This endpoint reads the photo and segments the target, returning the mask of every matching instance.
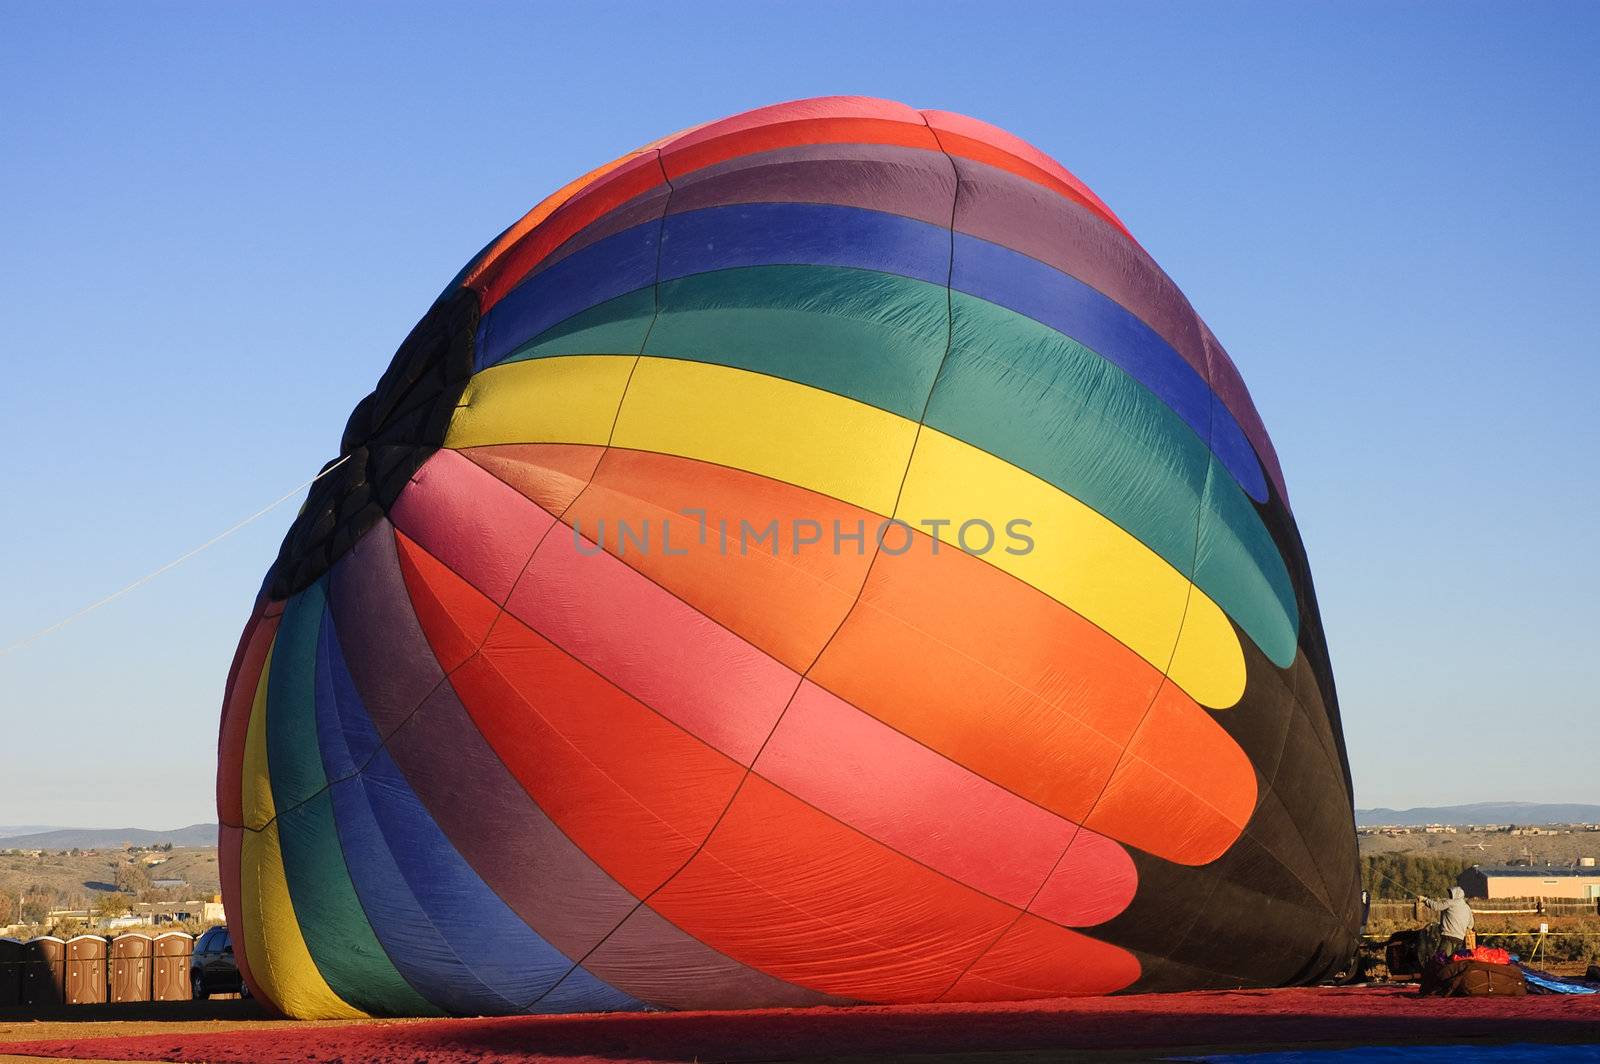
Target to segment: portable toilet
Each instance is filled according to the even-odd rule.
[[[107,999],[106,973],[107,967],[107,939],[96,935],[79,935],[65,942],[65,999],[68,1004],[104,1004]]]
[[[153,970],[151,1000],[160,1001],[190,1000],[192,996],[189,967],[194,941],[193,936],[183,932],[165,932],[155,938],[153,945]]]
[[[149,936],[139,933],[127,933],[119,936],[112,941],[110,948],[110,1000],[115,1003],[130,1002],[145,1002],[151,1000],[153,943]]]

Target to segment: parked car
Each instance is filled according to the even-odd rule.
[[[210,995],[236,993],[248,998],[249,989],[242,979],[236,962],[228,929],[223,925],[206,930],[195,943],[191,957],[190,976],[194,999],[207,999]]]

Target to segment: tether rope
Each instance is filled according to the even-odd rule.
[[[4,657],[19,649],[63,628],[102,607],[133,591],[232,535],[299,494],[341,466],[351,456],[346,454],[316,475],[204,542],[123,587],[58,621],[0,649],[0,657]]]

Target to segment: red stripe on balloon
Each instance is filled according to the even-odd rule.
[[[1070,934],[1034,916],[1025,915],[987,950],[940,999],[946,1001],[995,1001],[1109,994],[1129,985],[1142,974],[1138,959],[1123,949],[1080,936],[1066,940],[1062,936]]]
[[[537,706],[550,690],[545,675],[499,666],[508,638],[524,651],[533,646],[564,651],[620,692],[611,701],[641,721],[646,707],[726,758],[726,767],[709,751],[678,743],[675,756],[691,756],[695,772],[749,764],[765,741],[768,745],[756,769],[800,798],[914,860],[1022,908],[1040,888],[1070,842],[1074,856],[1046,887],[1049,918],[1081,926],[1106,920],[1126,906],[1138,884],[1131,861],[1117,844],[1029,803],[862,713],[812,684],[790,703],[800,677],[611,556],[579,542],[563,527],[545,539],[521,578],[485,651],[498,670],[458,677],[457,687],[476,720],[486,707],[467,693],[475,685],[486,698],[498,679],[502,698],[519,698]],[[403,572],[420,622],[445,668],[461,666],[496,621],[495,604],[405,536],[397,534]],[[586,828],[564,824],[576,842],[588,848]],[[450,528],[448,516],[440,513],[418,527]],[[470,477],[488,477],[474,466],[449,466]],[[431,498],[453,504],[461,493],[438,493]],[[506,741],[481,722],[492,745]]]
[[[1126,646],[1063,605],[973,556],[917,533],[905,554],[880,554],[852,611],[871,554],[833,549],[832,526],[876,528],[881,517],[797,487],[739,470],[677,457],[610,449],[567,517],[593,538],[604,521],[606,547],[694,610],[668,627],[696,631],[694,618],[710,618],[799,674],[828,646],[809,674],[818,685],[949,759],[1071,822],[1080,823],[1111,784],[1090,828],[1170,860],[1204,864],[1233,843],[1255,802],[1255,773],[1244,753],[1206,711]],[[766,546],[742,551],[738,538],[741,519],[763,529],[775,520],[786,538],[774,555]],[[619,550],[618,523],[652,530],[652,550]],[[1052,917],[1078,924],[1106,905],[1052,902]],[[795,520],[812,520],[825,538],[795,553],[791,534]],[[572,593],[559,601],[593,613],[604,596]],[[772,718],[763,710],[756,721],[725,725],[764,735]],[[545,461],[540,445],[527,445],[517,454],[538,469]],[[655,705],[657,698],[623,680],[623,685]],[[662,529],[670,529],[672,555],[663,550]],[[537,601],[537,581],[518,594]],[[634,630],[652,630],[647,621],[633,620]],[[603,614],[586,623],[605,629]]]
[[[275,638],[284,603],[271,601],[258,605],[240,638],[225,694],[219,740],[217,791],[219,824],[218,857],[219,886],[230,925],[234,928],[235,958],[244,981],[271,1012],[277,1007],[261,990],[250,971],[250,963],[244,945],[244,909],[241,896],[243,812],[242,801],[242,776],[245,745],[256,694],[266,659]]]
[[[960,156],[1004,169],[1054,192],[1100,216],[1133,241],[1126,227],[1092,191],[1058,162],[1007,132],[973,119],[943,111],[918,112],[902,104],[864,97],[828,97],[776,105],[707,124],[661,142],[656,149],[620,160],[539,221],[533,222],[488,254],[467,282],[480,293],[480,311],[485,314],[561,245],[585,227],[630,200],[692,172],[741,156],[777,149],[827,143],[853,143],[902,146]]]
[[[877,1002],[924,1001],[942,994],[1017,918],[1018,910],[914,862],[825,815],[760,777],[752,777],[702,850],[682,873],[649,901],[652,908],[718,950],[786,980],[826,992]],[[1067,958],[1048,990],[1054,994],[1085,993],[1090,985],[1115,988],[1137,976],[1137,965],[1125,950],[1057,927],[1046,946]]]

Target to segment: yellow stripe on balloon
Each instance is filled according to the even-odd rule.
[[[259,830],[271,822],[275,814],[267,763],[265,726],[268,680],[275,648],[275,638],[269,646],[260,671],[247,728],[244,758],[241,771],[241,791],[243,814],[243,826],[251,832]]]
[[[704,363],[648,357],[640,360],[615,430],[614,446],[677,455],[740,469],[814,490],[881,514],[892,512],[899,484],[916,437],[916,424],[867,404],[778,378]]]
[[[240,883],[246,949],[251,972],[268,998],[289,1016],[325,1018],[364,1018],[367,1014],[352,1007],[332,991],[316,967],[303,938],[289,892],[267,772],[266,731],[267,693],[272,657],[270,648],[257,687],[246,737],[242,783],[246,823],[258,829],[241,832]]]
[[[476,374],[467,384],[448,430],[445,445],[457,449],[491,442],[528,441],[556,441],[604,446],[608,441],[619,403],[636,359],[632,356],[582,355],[530,360],[491,367]]]
[[[1197,701],[1214,709],[1234,705],[1244,692],[1243,650],[1223,611],[1170,564],[1119,526],[1053,485],[961,441],[915,422],[836,394],[753,372],[696,362],[633,356],[584,355],[532,360],[493,367],[475,375],[447,433],[446,446],[458,448],[509,443],[605,443],[721,464],[797,485],[906,522],[948,521],[940,539],[953,543],[963,521],[985,520],[996,532],[996,543],[983,557],[1098,625],[1171,678]],[[1026,519],[1034,546],[1027,554],[1008,554],[1007,523]],[[985,537],[974,530],[967,546],[980,548]]]
[[[1134,536],[1067,493],[1021,469],[943,433],[924,426],[906,480],[897,517],[914,527],[937,528],[940,539],[983,554],[985,560],[1073,609],[1163,671],[1171,664],[1173,680],[1200,703],[1216,708],[1234,705],[1243,693],[1246,668],[1237,636],[1222,610],[1183,575]],[[1030,549],[1007,533],[1012,521],[1028,521],[1016,529],[1033,541]],[[1175,652],[1180,627],[1184,635],[1180,654]],[[981,521],[962,534],[963,521]]]

